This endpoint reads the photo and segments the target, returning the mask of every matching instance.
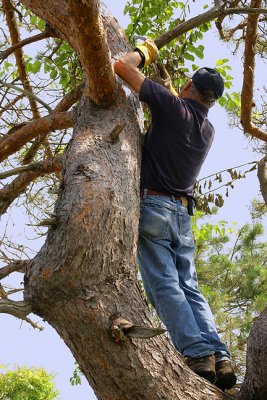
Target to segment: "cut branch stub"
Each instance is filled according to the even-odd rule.
[[[156,328],[152,327],[135,325],[131,322],[120,317],[113,320],[111,328],[112,336],[116,342],[122,342],[127,340],[127,337],[143,339],[148,339],[166,332],[166,330],[159,327]]]

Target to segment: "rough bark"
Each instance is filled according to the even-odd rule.
[[[240,400],[267,400],[267,377],[266,370],[267,348],[266,344],[267,342],[267,307],[255,321],[251,330],[250,335],[248,340],[246,374],[244,382],[239,395]]]
[[[260,187],[262,195],[266,205],[267,207],[267,157],[264,158],[258,162],[258,170],[257,175],[260,183]]]

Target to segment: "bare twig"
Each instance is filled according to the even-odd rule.
[[[19,87],[10,83],[5,82],[1,80],[0,79],[0,84],[7,87],[15,90],[19,92],[28,97],[32,98],[41,104],[50,112],[52,112],[53,111],[49,105],[48,105],[41,99],[37,96],[31,91],[29,91],[22,89]]]

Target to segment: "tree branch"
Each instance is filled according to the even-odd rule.
[[[3,266],[0,270],[0,280],[4,279],[7,276],[14,272],[18,272],[25,273],[25,270],[30,261],[28,260],[16,260],[12,262],[4,267]]]
[[[81,97],[85,87],[84,82],[76,87],[62,98],[60,102],[58,103],[53,112],[55,113],[62,112],[69,110],[70,107],[78,101]]]
[[[247,23],[246,35],[245,40],[244,63],[243,84],[241,95],[241,123],[244,129],[244,131],[254,137],[267,142],[267,134],[252,124],[251,119],[252,121],[253,98],[254,86],[255,57],[255,48],[257,41],[257,33],[259,14],[252,14],[248,16]],[[252,0],[251,5],[252,9],[256,7],[257,8],[261,6],[263,0]]]
[[[190,30],[195,28],[204,23],[209,22],[221,16],[224,16],[238,14],[249,14],[258,15],[261,13],[267,14],[267,9],[265,8],[251,7],[253,8],[246,7],[236,8],[232,8],[226,9],[224,5],[219,5],[222,3],[218,2],[219,6],[218,5],[205,12],[194,17],[180,24],[174,28],[166,32],[158,37],[155,41],[159,49],[170,42],[172,40],[182,35]]]
[[[14,316],[21,319],[25,319],[26,316],[31,313],[32,309],[29,303],[28,303],[24,301],[15,301],[8,299],[0,299],[0,313],[6,313]]]
[[[47,159],[41,162],[27,166],[27,170],[23,172],[9,184],[5,185],[0,191],[0,215],[6,212],[7,209],[18,196],[22,194],[30,183],[39,177],[56,172],[61,172],[63,165],[62,160],[62,156],[60,155],[52,159]]]
[[[25,46],[32,43],[51,37],[58,37],[50,27],[47,27],[44,31],[31,37],[24,39],[5,50],[1,52],[0,53],[0,60],[4,60],[5,59],[11,54],[18,49],[20,49]]]
[[[22,94],[17,96],[14,99],[5,105],[0,112],[0,118],[4,113],[5,112],[11,108],[20,100],[25,96]],[[0,140],[1,142],[1,138]]]
[[[33,327],[40,330],[43,330],[43,327],[41,327],[36,324],[26,316],[32,312],[32,308],[30,304],[28,302],[24,301],[15,301],[8,299],[0,299],[0,313],[4,313],[9,314],[23,320],[27,322]]]
[[[24,90],[13,84],[8,83],[1,80],[0,79],[0,84],[3,86],[13,89],[19,92],[28,97],[32,98],[41,104],[50,112],[52,112],[53,111],[49,105],[48,105],[41,99],[37,96],[31,91]]]
[[[2,0],[2,5],[4,13],[6,17],[7,23],[11,37],[12,45],[15,45],[21,42],[18,28],[16,20],[13,6],[10,0]],[[23,57],[23,53],[21,47],[14,51],[19,76],[22,83],[25,91],[32,93],[32,89],[26,72],[25,63]],[[33,118],[39,118],[40,116],[35,100],[32,96],[28,96],[31,109],[32,110]]]
[[[38,136],[43,137],[48,133],[57,130],[71,128],[74,124],[74,117],[73,112],[69,111],[70,112],[53,113],[45,117],[37,119],[32,121],[3,140],[0,144],[0,161],[2,161],[12,154],[19,150],[24,144]]]
[[[78,2],[75,0],[68,1],[79,57],[90,86],[85,90],[90,98],[97,104],[108,103],[113,100],[115,93],[115,78],[111,63],[106,37],[99,10],[100,2],[96,0]]]

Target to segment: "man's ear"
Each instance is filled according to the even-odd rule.
[[[188,90],[189,90],[192,84],[192,79],[190,79],[185,85],[183,89],[187,91]]]
[[[180,92],[179,93],[179,97],[182,98],[188,94],[188,90],[190,89],[192,82],[191,78],[184,86]]]

